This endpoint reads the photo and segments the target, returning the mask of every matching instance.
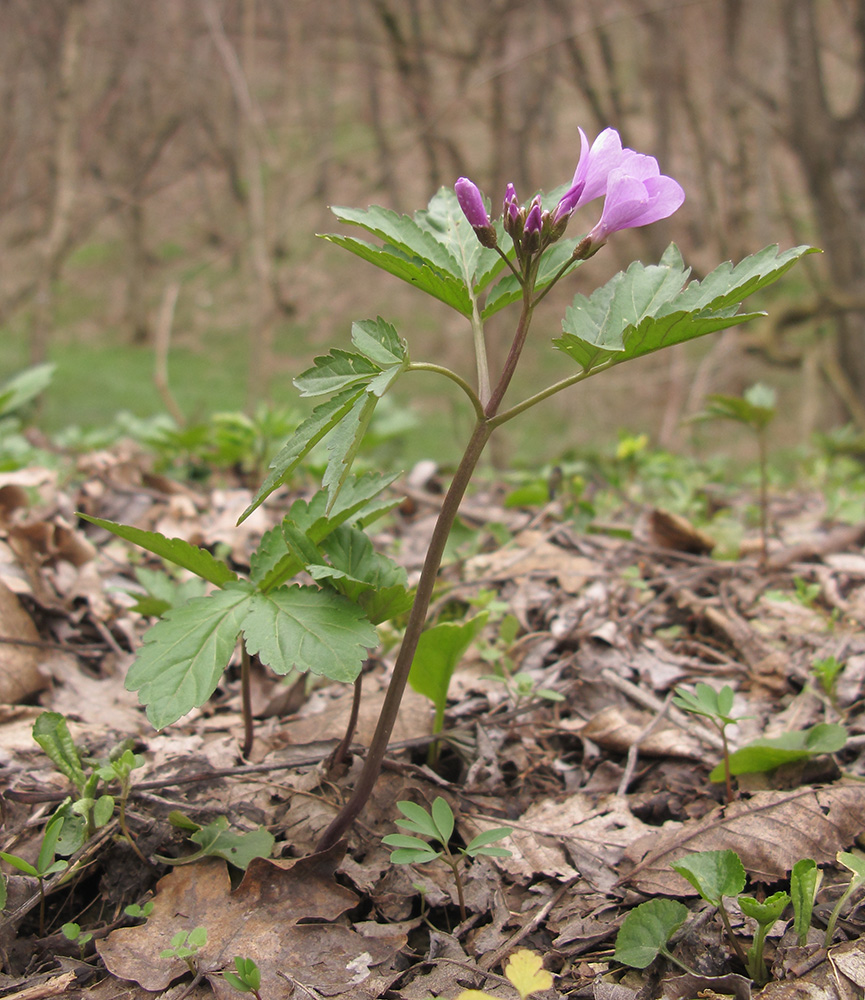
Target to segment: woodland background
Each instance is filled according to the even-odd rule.
[[[579,152],[578,125],[591,137],[611,124],[627,144],[653,155],[687,190],[686,206],[668,222],[616,238],[548,307],[549,337],[558,334],[558,314],[575,290],[588,292],[635,256],[654,261],[673,238],[698,276],[727,257],[738,259],[770,243],[812,243],[826,250],[785,280],[766,322],[649,358],[584,389],[578,421],[571,396],[547,404],[518,440],[503,438],[498,458],[557,453],[622,426],[649,431],[657,444],[681,447],[694,432],[681,423],[710,392],[738,392],[760,376],[782,391],[778,435],[792,443],[837,421],[865,425],[865,0],[164,0],[5,0],[0,6],[0,369],[5,377],[32,362],[51,359],[59,366],[42,412],[47,429],[104,421],[124,406],[144,416],[166,406],[153,383],[154,357],[166,357],[176,419],[295,395],[288,382],[320,347],[347,341],[350,319],[381,313],[407,337],[414,356],[470,365],[468,331],[442,307],[419,306],[411,292],[313,237],[334,229],[327,205],[380,203],[410,213],[463,173],[475,179],[497,205],[508,180],[523,198],[570,180]],[[419,409],[461,421],[460,400],[414,397]],[[548,348],[521,377],[535,384],[558,364]],[[570,225],[588,228],[596,221],[596,204]]]

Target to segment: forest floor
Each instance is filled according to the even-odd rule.
[[[426,699],[408,690],[383,776],[347,843],[317,856],[313,846],[347,795],[376,721],[394,651],[368,660],[352,761],[335,769],[328,762],[350,716],[350,687],[253,673],[255,742],[244,759],[239,672],[232,666],[207,705],[157,734],[123,681],[149,619],[133,611],[134,566],[158,566],[126,543],[75,519],[75,510],[218,548],[242,570],[259,535],[284,515],[290,496],[278,494],[238,529],[234,523],[252,495],[242,487],[203,490],[146,473],[137,454],[116,449],[83,457],[72,480],[38,468],[0,476],[0,779],[4,850],[36,863],[46,820],[71,788],[31,737],[33,722],[45,709],[62,713],[86,758],[102,759],[129,738],[145,763],[133,772],[126,819],[137,850],[121,835],[116,814],[71,859],[71,869],[48,877],[43,925],[37,882],[7,865],[8,901],[0,922],[0,997],[228,997],[236,993],[222,975],[238,956],[254,959],[261,972],[261,998],[456,998],[463,989],[514,998],[502,964],[519,947],[538,953],[555,979],[539,998],[587,996],[612,1000],[708,996],[860,998],[865,988],[865,918],[856,895],[842,911],[828,955],[821,930],[849,877],[835,855],[854,848],[865,830],[865,553],[865,527],[828,524],[821,496],[804,491],[772,494],[770,550],[729,561],[713,560],[701,535],[655,511],[623,509],[619,522],[594,533],[578,534],[557,501],[527,511],[505,507],[498,488],[474,493],[461,514],[475,538],[473,551],[443,569],[436,612],[489,610],[487,630],[453,675],[439,761],[428,764],[432,711]],[[793,863],[811,857],[824,870],[808,944],[799,947],[788,912],[769,932],[766,953],[773,980],[759,991],[733,952],[716,913],[669,864],[695,851],[736,850],[758,897],[786,888]],[[709,774],[722,758],[718,729],[670,704],[672,688],[701,682],[732,687],[737,724],[727,730],[732,746],[828,722],[847,727],[847,746],[833,755],[811,754],[769,772],[739,775],[732,803]],[[466,919],[461,920],[453,876],[443,864],[394,865],[381,837],[397,832],[398,801],[430,805],[441,795],[456,814],[455,847],[487,829],[509,826],[508,857],[480,857],[464,863]],[[621,921],[640,903],[659,896],[683,901],[690,913],[669,948],[697,977],[660,958],[640,970],[626,968],[612,956]],[[432,480],[415,487],[381,533],[382,546],[416,576],[441,496]],[[237,834],[263,827],[276,839],[270,856],[232,866]],[[180,865],[182,857],[206,853],[187,838],[222,817],[228,822],[223,852]],[[190,961],[160,957],[176,934],[205,926],[208,940]],[[832,657],[843,665],[830,699],[815,677],[814,664]],[[756,926],[727,899],[733,933],[746,949]],[[528,677],[522,698],[495,670]],[[125,906],[154,902],[146,921],[125,915]],[[91,941],[70,942],[60,928],[72,920]]]

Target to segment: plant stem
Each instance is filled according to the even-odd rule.
[[[831,945],[837,921],[841,910],[844,904],[853,892],[857,885],[854,878],[850,883],[845,891],[838,900],[831,914],[826,928],[826,932],[824,940],[824,948],[828,949]]]
[[[723,898],[718,903],[718,910],[725,928],[728,938],[732,946],[743,966],[748,969],[748,959],[739,942],[735,936],[727,914],[723,904]]]
[[[241,645],[241,685],[242,707],[242,717],[244,729],[244,739],[240,754],[247,759],[252,749],[254,737],[251,698],[251,667],[250,656],[244,643]]]
[[[523,308],[511,348],[500,378],[485,408],[485,415],[478,418],[462,458],[443,501],[421,572],[402,644],[398,653],[375,731],[362,769],[352,794],[342,809],[322,835],[316,847],[317,853],[329,849],[346,833],[369,798],[376,783],[394,726],[419,640],[424,627],[438,572],[447,542],[462,500],[481,455],[493,431],[491,421],[510,383],[529,329],[532,312],[530,281],[523,289]]]
[[[759,504],[760,508],[761,554],[761,561],[764,565],[768,557],[768,470],[766,437],[764,429],[758,429],[757,435],[759,462],[760,494]]]
[[[118,815],[118,820],[121,831],[126,840],[134,852],[147,867],[151,868],[150,862],[143,854],[132,835],[127,825],[126,818],[126,807],[130,790],[130,784],[128,775],[126,779],[121,781],[121,791]]]
[[[726,736],[726,726],[722,724],[718,726],[721,735],[725,779],[726,791],[726,803],[730,805],[734,800],[730,767],[730,756],[728,742]]]
[[[353,697],[350,715],[344,736],[341,742],[335,750],[330,760],[330,767],[338,766],[346,760],[357,723],[361,698],[363,673],[360,673],[354,683]]]
[[[446,844],[444,846],[444,860],[452,870],[457,891],[461,923],[467,919],[467,913],[465,903],[463,883],[459,871],[459,860],[453,857]]]
[[[445,367],[431,363],[419,362],[413,362],[408,365],[407,371],[427,371],[434,372],[448,378],[457,384],[468,397],[478,419],[483,419],[484,415],[483,405],[469,384],[456,373]],[[489,392],[489,386],[486,391]]]
[[[483,325],[480,316],[476,297],[472,292],[472,313],[471,318],[478,384],[478,394],[479,400],[482,405],[489,401],[491,391],[489,369]]]

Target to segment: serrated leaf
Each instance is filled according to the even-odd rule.
[[[662,898],[655,898],[638,905],[624,919],[617,935],[614,956],[616,960],[634,968],[644,969],[654,960],[686,918],[688,913],[687,907],[678,901]]]
[[[372,376],[379,373],[380,367],[361,354],[347,352],[341,349],[335,348],[327,355],[314,358],[314,366],[295,378],[293,382],[302,397],[336,393],[354,385],[366,385]]]
[[[279,588],[252,596],[243,623],[243,630],[249,652],[280,674],[286,674],[293,668],[314,673],[340,682],[353,682],[359,674],[368,650],[378,644],[377,633],[358,607],[334,592],[310,587],[293,586]]]
[[[415,213],[415,222],[442,244],[456,265],[456,274],[469,289],[475,285],[483,288],[477,277],[487,275],[496,265],[505,266],[496,250],[483,247],[459,205],[455,190],[443,186],[432,198],[426,210]],[[504,229],[500,222],[496,226],[499,242],[504,238]]]
[[[351,467],[374,412],[378,397],[366,391],[355,403],[333,430],[328,440],[328,450],[329,456],[322,483],[328,494],[328,514],[351,471]]]
[[[847,741],[847,730],[841,724],[820,723],[806,730],[786,732],[777,737],[758,739],[738,749],[730,755],[729,762],[731,775],[767,772],[787,763],[809,758],[819,754],[834,753],[842,749]],[[710,774],[710,780],[714,782],[724,781],[723,763],[716,766]]]
[[[241,515],[237,523],[242,523],[264,500],[287,480],[291,473],[316,444],[338,425],[364,392],[364,387],[350,386],[314,409],[308,418],[300,424],[292,437],[272,461],[269,474],[251,503]]]
[[[746,876],[744,868],[738,854],[731,850],[699,852],[687,855],[670,866],[688,881],[706,901],[719,907],[723,896],[738,896],[744,888]]]
[[[172,609],[145,633],[142,648],[126,677],[126,688],[139,692],[139,700],[147,707],[147,715],[154,727],[160,730],[207,701],[217,686],[233,650],[254,593],[252,585],[244,583],[228,583],[225,588]]]
[[[551,973],[543,968],[541,956],[527,949],[520,949],[511,955],[504,969],[505,975],[520,994],[521,1000],[525,1000],[531,993],[544,991],[552,988],[553,981]]]
[[[223,562],[215,558],[208,550],[194,546],[180,538],[169,538],[157,532],[151,532],[80,513],[77,516],[106,530],[194,573],[198,576],[220,587],[237,580],[237,575]]]
[[[358,350],[383,369],[403,364],[409,361],[405,345],[400,339],[395,328],[379,316],[374,320],[367,319],[353,322],[351,329],[351,341]]]
[[[81,765],[80,756],[73,740],[64,716],[57,712],[43,712],[36,719],[31,730],[33,738],[60,772],[70,781],[80,794],[86,782],[86,778]]]
[[[434,733],[442,728],[447,699],[447,693],[451,677],[458,663],[487,621],[489,614],[484,611],[464,623],[448,622],[436,624],[421,634],[410,671],[409,682],[413,689],[429,698],[435,706]]]
[[[470,318],[472,309],[470,296],[460,280],[445,272],[435,269],[420,257],[406,255],[390,244],[380,247],[362,240],[331,234],[322,237],[327,241],[343,248],[445,303],[464,315]]]
[[[563,321],[564,336],[553,342],[557,348],[570,356],[586,371],[632,359],[722,329],[743,323],[761,313],[737,314],[738,306],[749,295],[776,280],[805,254],[817,251],[804,245],[779,254],[777,246],[769,247],[736,265],[724,264],[700,282],[693,281],[683,290],[688,275],[677,249],[671,245],[659,265],[646,266],[637,261],[589,297],[576,296]]]

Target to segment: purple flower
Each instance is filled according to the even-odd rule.
[[[472,227],[476,229],[480,228],[485,229],[491,225],[484,203],[483,197],[477,186],[469,178],[461,177],[455,184],[455,189],[460,206]]]
[[[607,178],[605,202],[600,220],[587,236],[593,246],[603,244],[611,233],[628,228],[640,227],[668,217],[680,207],[685,199],[684,191],[674,179],[661,174],[655,158],[625,149],[621,164],[610,172]]]
[[[553,214],[554,225],[570,216],[576,209],[605,193],[610,172],[620,166],[631,151],[623,150],[620,137],[617,131],[608,127],[597,136],[590,149],[585,133],[579,128],[581,143],[581,154],[570,188],[561,199]]]
[[[508,220],[513,224],[519,215],[520,207],[513,183],[508,183],[503,205],[503,219]]]
[[[528,236],[532,234],[541,232],[543,220],[543,216],[540,197],[536,196],[532,203],[527,216],[524,228],[524,234]]]

